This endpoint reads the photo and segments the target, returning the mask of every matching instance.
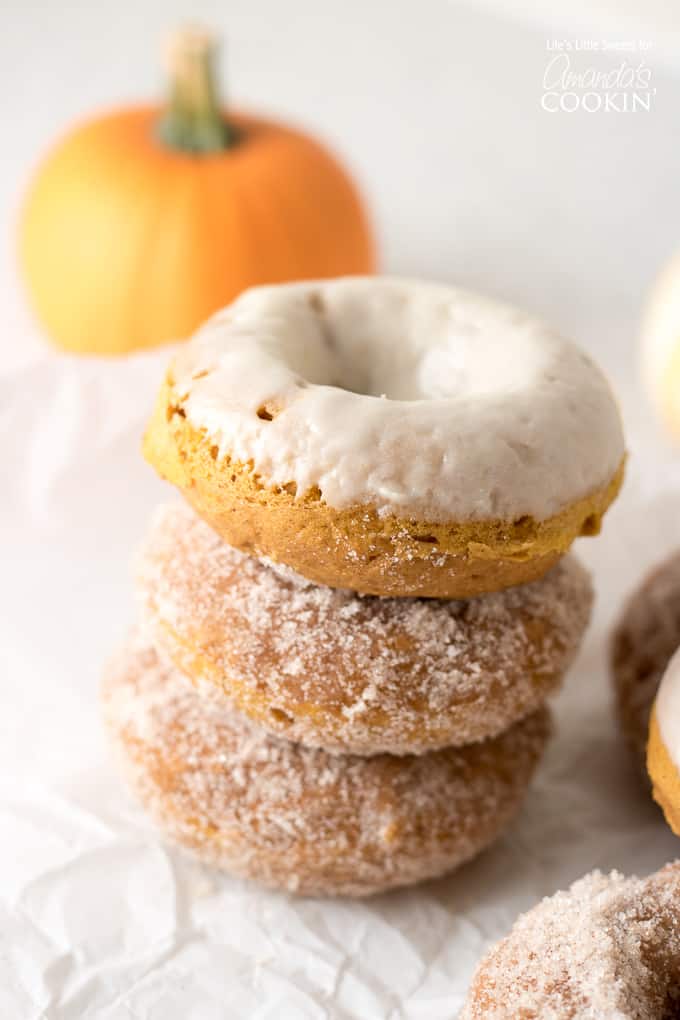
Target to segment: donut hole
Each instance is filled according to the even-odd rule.
[[[239,302],[239,330],[250,324],[272,323],[259,343],[265,366],[273,360],[291,372],[291,386],[298,380],[384,400],[415,401],[460,397],[467,401],[474,398],[493,399],[509,390],[526,391],[536,357],[536,339],[523,321],[516,322],[507,309],[462,291],[454,293],[447,287],[394,280],[356,279],[325,284],[247,292]],[[526,444],[517,449],[520,459],[531,459],[533,450]],[[552,365],[548,351],[543,353],[535,370]],[[272,420],[258,412],[261,420]],[[511,335],[513,343],[504,342]]]

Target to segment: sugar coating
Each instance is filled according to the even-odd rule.
[[[102,689],[103,713],[122,768],[134,791],[166,834],[207,862],[268,885],[308,894],[360,896],[441,874],[477,854],[505,829],[520,805],[549,733],[547,712],[541,710],[496,739],[458,750],[449,749],[418,756],[335,756],[272,737],[213,700],[201,697],[183,675],[162,661],[143,636],[137,635],[110,664]]]
[[[680,860],[647,879],[627,878],[615,872],[605,876],[597,871],[575,883],[567,892],[559,892],[519,918],[508,937],[491,950],[478,969],[461,1020],[669,1020],[680,1018]]]
[[[680,552],[676,552],[653,570],[628,599],[612,636],[611,651],[611,662],[619,715],[624,731],[640,762],[644,765],[651,710],[663,676],[673,654],[680,645]]]
[[[620,416],[605,377],[582,351],[518,309],[450,286],[401,279],[361,277],[251,289],[212,319],[177,356],[171,368],[173,398],[197,430],[204,430],[222,457],[253,465],[265,485],[295,485],[299,495],[317,486],[325,503],[335,508],[369,504],[380,512],[432,521],[511,520],[526,514],[543,521],[610,482],[622,462],[624,446]]]
[[[270,730],[311,745],[360,753],[409,753],[452,744],[461,745],[496,734],[537,708],[557,685],[577,650],[589,617],[593,592],[587,573],[571,555],[561,561],[540,581],[467,601],[359,596],[352,592],[313,585],[287,567],[249,557],[228,546],[188,506],[172,505],[158,508],[136,570],[142,618],[157,644],[204,689],[229,698],[237,685],[270,709],[257,719]]]

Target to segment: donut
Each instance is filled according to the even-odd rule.
[[[680,835],[680,649],[672,658],[663,676],[652,711],[647,752],[648,771],[653,785],[654,798],[661,807],[670,826],[676,835]]]
[[[661,422],[676,441],[680,440],[680,253],[676,253],[663,269],[653,286],[643,319],[641,331],[641,364],[644,382]]]
[[[589,617],[593,591],[587,573],[571,555],[557,563],[542,580],[468,601],[362,596],[346,590],[316,586],[288,568],[272,566],[229,547],[189,506],[173,505],[158,509],[137,567],[137,585],[143,623],[157,646],[202,689],[223,698],[270,732],[326,750],[360,754],[417,753],[449,745],[461,745],[496,735],[541,705],[558,684],[576,652]]]
[[[215,700],[201,697],[179,671],[164,663],[139,634],[115,658],[106,673],[102,689],[104,717],[120,764],[134,792],[166,835],[205,862],[268,886],[308,895],[362,896],[440,875],[476,855],[500,835],[518,810],[547,740],[550,722],[544,708],[493,740],[462,749],[446,749],[419,756],[334,756],[271,736]]]
[[[610,647],[610,664],[615,696],[616,711],[623,734],[640,767],[644,771],[651,710],[664,672],[673,654],[680,645],[680,550],[657,566],[628,598],[613,632]]]
[[[173,358],[144,439],[145,457],[234,548],[288,565],[315,583],[377,595],[466,598],[542,577],[579,535],[594,535],[622,482],[625,455],[620,415],[606,380],[584,352],[516,309],[448,286],[388,278],[344,279],[253,288],[207,323]]]
[[[574,883],[569,890],[547,898],[517,921],[509,935],[489,952],[478,969],[459,1020],[674,1020],[680,1017],[680,860],[645,879],[626,878],[615,872],[606,876],[597,871]]]

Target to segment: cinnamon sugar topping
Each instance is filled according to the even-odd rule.
[[[575,883],[568,892],[558,892],[518,919],[510,935],[491,951],[478,970],[461,1020],[622,1020],[677,1020],[680,1016],[680,860],[647,879],[626,878],[615,872],[607,876],[596,872]]]
[[[228,546],[187,506],[160,507],[138,566],[138,583],[143,617],[157,644],[206,691],[230,699],[273,731],[330,750],[403,753],[452,744],[461,745],[496,734],[543,703],[547,694],[557,685],[575,653],[589,617],[592,592],[587,574],[573,557],[564,558],[540,581],[467,601],[372,597],[311,584],[289,568],[250,558]]]
[[[449,749],[420,756],[335,756],[271,737],[213,700],[201,698],[180,673],[162,662],[141,636],[120,652],[106,674],[102,692],[105,718],[128,780],[163,831],[207,862],[269,885],[307,893],[362,895],[440,874],[470,858],[499,835],[516,812],[546,742],[548,728],[546,711],[540,711],[498,738],[460,750]]]

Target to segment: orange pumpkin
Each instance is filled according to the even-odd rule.
[[[260,118],[221,112],[215,96],[212,62],[215,46],[207,35],[185,30],[172,53],[173,96],[165,112],[151,106],[116,111],[78,127],[56,146],[37,172],[25,204],[20,237],[21,258],[35,311],[58,346],[77,352],[118,353],[156,345],[189,335],[203,320],[249,285],[374,271],[374,246],[361,201],[348,175],[318,142],[291,128]]]

